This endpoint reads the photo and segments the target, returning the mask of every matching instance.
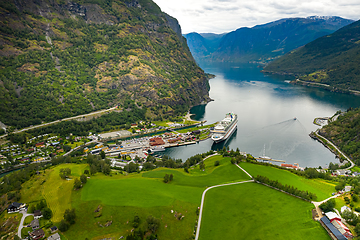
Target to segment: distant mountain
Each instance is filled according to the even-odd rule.
[[[188,45],[192,53],[193,57],[197,60],[205,58],[214,52],[218,47],[221,41],[223,36],[227,34],[226,33],[222,34],[204,33],[200,33],[192,32],[193,33],[186,34],[184,35],[187,40]]]
[[[322,36],[332,33],[342,27],[354,22],[353,20],[344,19],[339,17],[322,17],[314,16],[306,18],[288,18],[249,28],[245,27],[229,33],[221,35],[203,34],[192,33],[184,35],[187,40],[191,51],[196,61],[210,61],[233,62],[250,62],[254,61],[261,62],[267,62],[276,58],[292,50],[302,46]]]
[[[330,85],[332,90],[340,89],[343,90],[360,90],[360,20],[340,29],[332,34],[322,37],[314,41],[295,51],[291,52],[271,63],[263,69],[265,72],[294,75],[298,77],[302,80],[317,83]]]

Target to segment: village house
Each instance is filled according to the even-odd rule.
[[[61,239],[59,233],[56,233],[52,235],[47,238],[47,240],[60,240]]]
[[[45,235],[44,231],[41,229],[37,229],[39,230],[34,231],[29,234],[30,236],[33,240],[37,240],[43,238]]]
[[[14,202],[8,206],[8,213],[20,212],[18,211],[22,210],[26,209],[26,204]]]
[[[54,226],[50,228],[51,232],[53,233],[59,229],[55,226]]]
[[[34,210],[34,219],[38,219],[42,217],[42,214],[40,210],[36,210],[35,212]]]
[[[35,220],[31,221],[30,226],[31,226],[33,230],[35,230],[39,228],[39,219],[33,219]]]

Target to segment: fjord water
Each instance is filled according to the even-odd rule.
[[[207,72],[217,76],[210,80],[210,96],[214,101],[207,104],[193,107],[190,112],[196,114],[191,117],[196,120],[207,120],[207,123],[213,123],[224,118],[226,113],[233,112],[238,114],[238,129],[226,143],[214,144],[211,139],[206,140],[194,145],[172,148],[168,149],[163,153],[175,158],[180,158],[184,160],[195,154],[217,149],[228,146],[232,149],[238,148],[242,151],[249,153],[256,157],[262,155],[265,147],[265,155],[275,159],[284,160],[288,163],[298,163],[303,167],[325,167],[331,162],[338,162],[334,155],[320,143],[310,138],[309,133],[319,128],[312,123],[315,117],[331,117],[338,110],[344,111],[350,107],[360,107],[360,96],[329,92],[323,89],[293,85],[286,82],[290,78],[269,76],[262,74],[256,64],[245,64],[211,63],[213,64],[199,64]]]

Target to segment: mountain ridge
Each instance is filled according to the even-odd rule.
[[[357,21],[340,29],[332,34],[324,36],[309,43],[303,47],[289,53],[275,61],[269,64],[264,68],[264,72],[291,75],[295,76],[304,81],[319,84],[325,84],[330,86],[329,89],[335,91],[343,91],[360,90],[360,72],[357,67],[360,63],[360,21]]]
[[[183,35],[188,39],[188,43],[194,57],[198,61],[244,62],[257,62],[264,63],[272,60],[317,38],[331,33],[345,25],[354,21],[337,17],[316,17],[312,16],[307,18],[286,18],[268,23],[255,26],[251,28],[247,27],[242,27],[223,35],[218,43],[213,42],[209,39],[201,40],[199,36],[194,37],[194,33]],[[199,51],[192,46],[201,46],[202,42],[206,42]]]

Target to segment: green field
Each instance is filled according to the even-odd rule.
[[[272,180],[277,180],[284,185],[287,184],[296,187],[300,190],[308,191],[317,194],[317,201],[320,201],[332,196],[331,193],[335,191],[335,184],[333,184],[321,179],[308,179],[299,176],[288,171],[272,167],[267,166],[248,163],[241,163],[240,166],[242,167],[253,176],[261,175],[267,177]]]
[[[249,240],[254,239],[277,239],[275,240],[289,239],[298,240],[305,239],[312,240],[331,239],[320,223],[313,221],[311,215],[312,204],[272,189],[259,184],[251,183],[244,183],[242,184],[234,185],[216,188],[209,190],[206,195],[200,231],[200,240],[225,239],[245,239]]]
[[[200,204],[201,196],[206,187],[225,183],[249,180],[248,176],[236,166],[230,163],[230,159],[217,155],[205,160],[205,171],[200,170],[198,165],[191,167],[188,174],[182,169],[174,169],[160,168],[147,172],[128,174],[113,174],[108,176],[98,173],[91,177],[82,189],[75,191],[73,187],[73,180],[62,180],[59,175],[60,168],[70,168],[72,172],[71,178],[79,177],[88,166],[87,164],[63,164],[49,169],[34,177],[23,185],[21,201],[35,204],[42,199],[46,200],[54,215],[52,220],[56,225],[62,218],[66,208],[76,208],[76,223],[69,228],[64,234],[64,239],[97,239],[126,237],[133,230],[132,221],[136,215],[141,218],[140,228],[146,229],[146,218],[150,215],[160,219],[160,227],[157,232],[159,239],[192,239],[195,224],[197,219],[196,211]],[[262,214],[265,210],[274,215],[274,222],[282,222],[282,214],[303,211],[307,213],[298,216],[299,220],[287,219],[295,224],[304,224],[303,228],[312,231],[315,227],[310,224],[311,218],[309,211],[311,204],[292,198],[285,194],[266,188],[259,191],[256,184],[245,184],[256,187],[237,192],[232,198],[234,188],[222,187],[208,191],[205,208],[210,204],[209,209],[219,209],[226,214],[226,209],[232,210],[225,215],[208,218],[206,214],[216,214],[206,210],[203,217],[204,225],[202,239],[207,239],[206,234],[224,234],[214,230],[210,223],[221,226],[232,226],[238,215],[235,210],[245,206],[250,219]],[[279,181],[285,184],[289,184],[308,190],[312,189],[325,195],[332,185],[322,183],[325,187],[320,188],[320,180],[306,180],[287,171],[248,163],[241,163],[241,166],[254,175],[276,176]],[[291,208],[284,207],[280,215],[275,215],[278,209],[274,207],[275,203],[268,205],[257,199],[262,198],[261,192],[268,192],[271,199],[265,201],[270,203],[274,198],[278,204],[289,204]],[[245,221],[238,223],[245,226],[248,231],[256,231],[257,222],[249,224]],[[173,174],[173,181],[167,184],[163,183],[164,174]],[[174,217],[175,212],[180,213],[185,216],[181,221]],[[282,229],[277,231],[271,230],[275,234],[287,236]],[[295,239],[308,230],[303,230],[296,234]],[[220,165],[215,167],[215,161],[219,161]],[[111,221],[110,227],[103,226]],[[260,237],[267,236],[266,230]],[[221,239],[234,239],[232,238],[217,238]],[[235,202],[232,207],[228,205]],[[224,191],[228,188],[232,191]],[[94,211],[99,208],[99,212]],[[253,209],[250,204],[254,205]]]

